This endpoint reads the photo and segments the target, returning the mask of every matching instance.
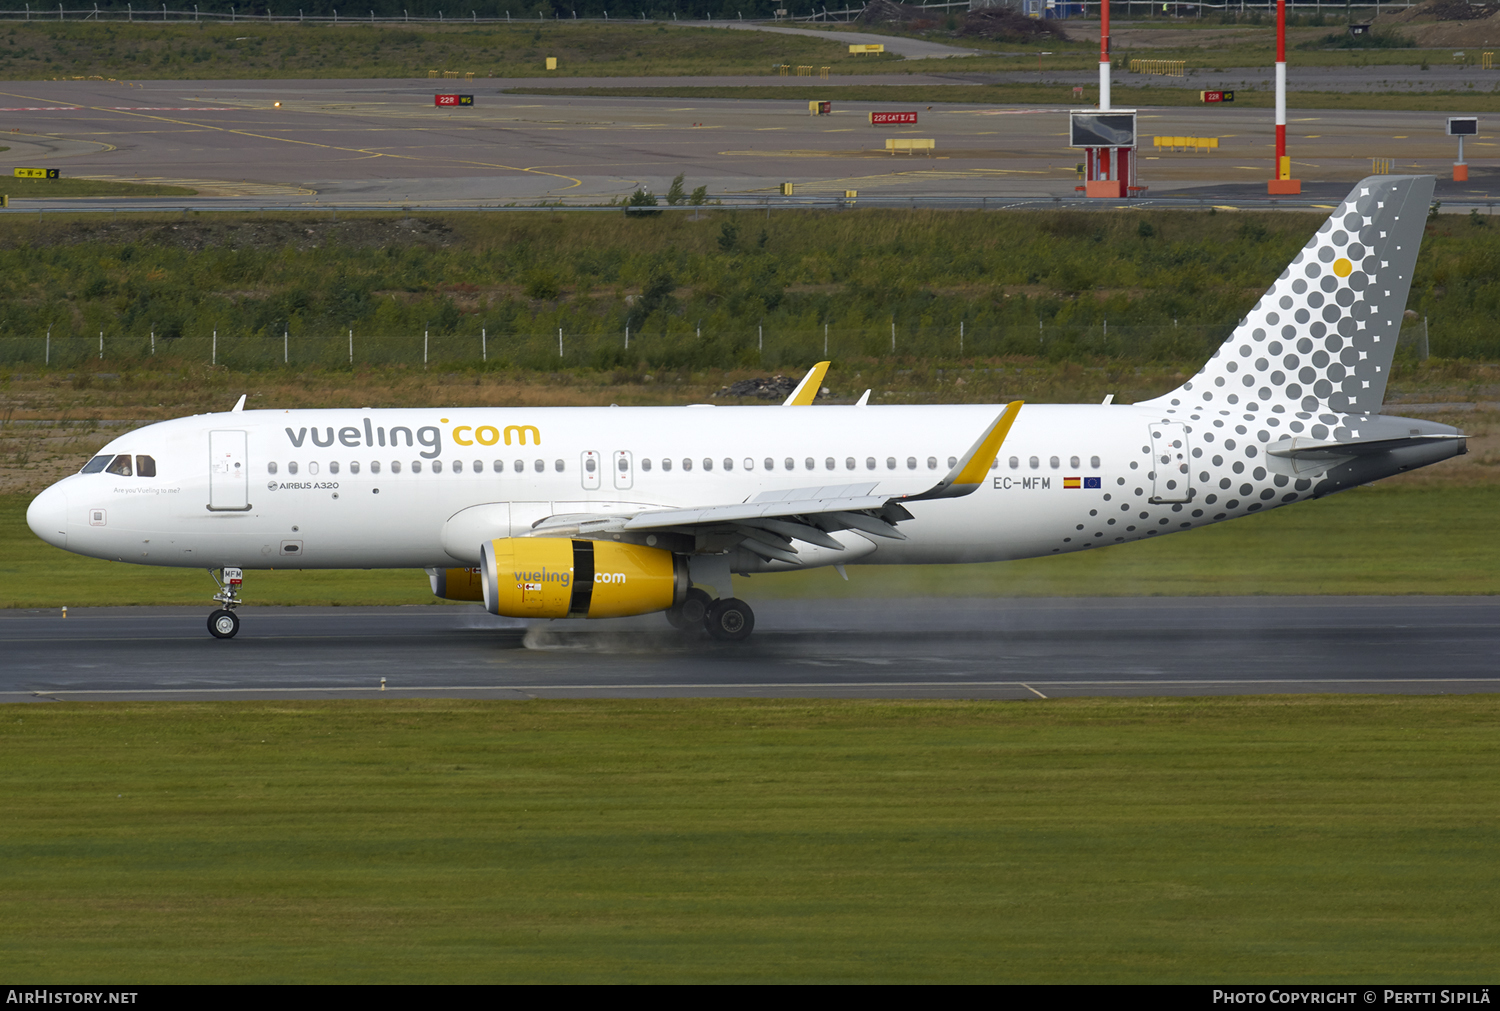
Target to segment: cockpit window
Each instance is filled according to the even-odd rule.
[[[156,477],[156,465],[153,457],[148,455],[136,455],[136,472],[138,477]]]
[[[88,461],[82,469],[81,473],[88,474],[92,474],[97,473],[103,470],[114,457],[111,455],[101,455],[95,457]]]
[[[115,458],[111,464],[105,469],[107,473],[119,476],[132,476],[133,472],[131,455],[121,454]]]

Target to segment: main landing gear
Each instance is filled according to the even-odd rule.
[[[210,613],[207,624],[210,634],[216,638],[223,639],[233,638],[240,629],[240,621],[234,610],[242,603],[237,592],[243,581],[243,569],[232,567],[225,567],[221,570],[222,578],[214,575],[214,570],[208,570],[219,586],[219,592],[212,598],[224,605]]]
[[[680,604],[664,612],[667,619],[674,627],[685,631],[702,626],[715,640],[737,642],[747,639],[754,629],[754,613],[748,604],[736,598],[713,599],[704,591],[695,587],[689,590],[686,599]]]

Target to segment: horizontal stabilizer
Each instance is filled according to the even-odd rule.
[[[1466,437],[1460,433],[1422,435],[1343,442],[1309,438],[1294,437],[1273,444],[1266,449],[1268,455],[1287,459],[1330,460],[1379,454],[1395,450],[1430,445],[1445,441],[1462,440]]]

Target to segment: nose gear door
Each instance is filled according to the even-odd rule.
[[[1161,422],[1150,424],[1152,459],[1151,475],[1153,482],[1152,502],[1188,502],[1192,497],[1187,425],[1180,422]]]
[[[209,433],[210,449],[209,501],[207,508],[211,511],[247,511],[251,508],[248,497],[247,435],[245,431],[216,430]]]

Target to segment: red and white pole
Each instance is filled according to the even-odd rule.
[[[1100,86],[1099,111],[1109,111],[1111,107],[1111,69],[1109,19],[1110,0],[1100,0],[1101,28],[1099,74],[1100,78]]]
[[[1291,195],[1300,193],[1300,181],[1291,178],[1290,160],[1286,148],[1286,0],[1277,0],[1277,30],[1275,76],[1276,83],[1275,104],[1275,170],[1272,179],[1268,185],[1268,192],[1272,195]]]

